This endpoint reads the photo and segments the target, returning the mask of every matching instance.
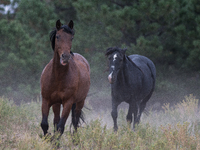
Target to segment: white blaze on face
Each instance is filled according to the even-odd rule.
[[[117,54],[114,54],[113,57],[113,62],[116,60],[117,56]]]
[[[111,67],[112,71],[108,76],[109,83],[112,84],[112,75],[115,68],[116,67],[112,65]],[[113,57],[113,62],[116,60],[117,56],[117,54],[114,54]]]

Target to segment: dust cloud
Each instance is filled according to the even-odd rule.
[[[148,102],[147,103],[145,110],[145,112],[152,111],[158,113],[163,110],[162,108],[164,104],[165,104],[169,103],[170,107],[172,107],[178,103],[179,103],[185,99],[185,96],[192,94],[198,99],[200,99],[200,94],[199,90],[200,80],[199,76],[195,74],[190,75],[186,74],[188,75],[178,75],[169,77],[164,79],[158,76],[158,77],[155,90],[152,96]],[[95,87],[94,84],[92,85],[85,103],[85,106],[89,108],[89,110],[84,109],[87,113],[86,114],[86,119],[89,123],[92,119],[93,120],[99,119],[104,127],[105,124],[108,128],[113,128],[113,121],[111,115],[112,108],[111,105],[111,92],[110,85],[107,80],[107,78],[103,79],[100,86],[97,83]],[[118,110],[118,118],[120,117],[120,113],[123,113],[123,121],[126,121],[126,116],[128,109],[128,104],[124,102],[119,105]],[[142,120],[147,117],[149,116],[144,113],[142,114],[146,116],[146,117],[142,117],[141,120]]]

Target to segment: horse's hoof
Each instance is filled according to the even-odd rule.
[[[132,128],[132,131],[135,132],[136,132],[135,128]]]
[[[55,136],[52,136],[50,141],[52,145],[53,145],[57,148],[61,147],[60,146],[60,140],[59,142],[60,137],[58,137],[54,135]]]
[[[115,133],[116,132],[118,131],[118,127],[114,127],[113,129]]]
[[[47,140],[51,141],[52,137],[51,133],[47,133],[44,137],[45,140]]]
[[[48,133],[44,136],[46,137],[51,136],[51,133]]]

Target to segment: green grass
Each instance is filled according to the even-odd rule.
[[[132,130],[132,126],[128,125],[125,120],[126,110],[120,109],[118,118],[119,126],[118,132],[113,132],[112,125],[112,119],[109,112],[107,111],[94,115],[95,112],[85,111],[85,116],[87,119],[87,124],[82,124],[77,133],[72,136],[72,132],[70,132],[70,122],[71,118],[68,119],[66,126],[65,131],[60,140],[56,142],[59,146],[59,147],[52,143],[42,137],[42,131],[40,127],[41,115],[41,102],[33,102],[24,104],[17,106],[11,101],[3,97],[0,100],[0,149],[11,150],[9,149],[26,150],[30,149],[39,150],[57,149],[62,150],[68,149],[79,150],[79,149],[84,150],[92,149],[97,150],[119,149],[148,150],[159,150],[157,149],[166,150],[195,150],[200,149],[200,115],[198,109],[198,100],[193,95],[189,95],[181,102],[170,108],[169,104],[165,104],[162,111],[157,111],[151,110],[148,115],[143,114],[140,125],[136,127],[135,131]],[[53,134],[53,122],[52,124],[53,116],[52,111],[50,111],[49,122],[50,127],[49,131]]]

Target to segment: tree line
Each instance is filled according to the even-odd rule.
[[[5,13],[0,12],[0,91],[0,95],[6,95],[10,97],[31,98],[38,96],[40,92],[39,85],[40,75],[44,67],[53,56],[53,52],[50,46],[49,34],[55,25],[56,20],[60,19],[65,24],[70,20],[74,20],[75,35],[71,51],[81,53],[89,62],[91,66],[91,76],[93,81],[103,78],[103,73],[106,68],[106,59],[104,55],[105,51],[108,47],[115,46],[128,49],[127,54],[131,54],[135,53],[147,56],[154,61],[156,65],[161,65],[167,67],[172,66],[182,70],[200,71],[200,0],[194,0],[130,0],[65,0],[12,0],[4,0],[0,2],[0,10],[4,9],[6,5],[10,5],[13,11]]]

